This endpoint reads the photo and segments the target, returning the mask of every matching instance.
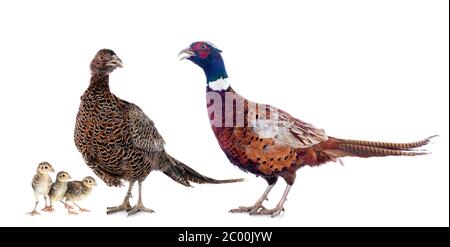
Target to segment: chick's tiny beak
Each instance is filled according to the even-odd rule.
[[[123,64],[121,59],[115,55],[113,55],[111,60],[105,64],[108,66],[111,66],[116,67],[123,68]]]
[[[195,56],[195,53],[189,48],[185,48],[187,49],[183,49],[178,55],[179,59],[182,60],[186,59],[190,57]]]

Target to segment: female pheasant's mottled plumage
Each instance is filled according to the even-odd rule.
[[[91,71],[92,75],[90,85],[81,98],[81,102],[75,128],[75,142],[87,165],[109,186],[120,186],[123,180],[130,182],[130,191],[135,181],[142,182],[152,170],[159,170],[163,172],[174,180],[188,187],[190,181],[200,183],[220,183],[235,182],[241,180],[217,180],[200,175],[187,166],[168,155],[164,149],[164,141],[154,124],[138,106],[120,99],[110,92],[109,83],[109,75],[116,67],[122,67],[122,62],[112,50],[103,49],[98,52],[91,64]],[[123,206],[120,210],[129,209],[127,196]]]
[[[427,144],[433,136],[417,142],[409,143],[394,143],[346,140],[327,136],[324,131],[298,119],[283,111],[270,105],[254,103],[241,96],[233,90],[228,82],[228,77],[220,50],[208,42],[195,42],[189,47],[181,51],[180,55],[201,67],[205,73],[207,82],[207,107],[211,126],[220,146],[230,161],[244,171],[253,173],[266,179],[269,185],[259,200],[253,206],[234,209],[230,212],[248,212],[252,214],[266,214],[274,216],[278,215],[284,210],[283,206],[290,189],[296,179],[296,171],[303,166],[317,166],[330,161],[337,161],[341,157],[349,156],[364,157],[387,156],[411,156],[422,155],[427,153],[414,149]],[[267,210],[262,204],[278,179],[278,177],[284,178],[288,185],[280,201],[274,209]]]

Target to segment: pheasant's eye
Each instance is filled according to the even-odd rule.
[[[203,43],[200,47],[202,50],[206,49],[206,47]]]

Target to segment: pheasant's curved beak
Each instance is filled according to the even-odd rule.
[[[111,60],[106,63],[106,66],[109,66],[117,68],[117,67],[122,68],[123,68],[123,64],[121,60],[117,55],[113,55]]]
[[[189,48],[185,48],[187,49],[183,49],[178,55],[179,59],[182,60],[187,59],[196,55],[195,52],[194,52]]]

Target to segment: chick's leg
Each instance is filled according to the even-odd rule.
[[[78,206],[79,211],[82,212],[90,212],[90,210],[80,207],[79,205],[74,202],[73,203],[77,208]]]
[[[60,201],[64,206],[65,209],[73,209],[75,208],[71,205],[61,200]]]
[[[53,207],[53,199],[51,198],[49,198],[49,202],[50,202],[49,206],[48,206],[41,210],[44,211],[49,212],[53,212],[55,211]]]
[[[137,204],[132,208],[129,211],[128,216],[133,215],[139,212],[146,212],[153,213],[154,211],[154,210],[146,208],[143,204],[142,201],[142,181],[138,181],[139,189],[139,196]]]
[[[52,206],[51,205],[51,199],[46,195],[44,195],[45,206],[42,210],[41,208],[41,211],[51,212],[54,211]],[[50,203],[50,206],[47,202],[47,199]]]
[[[35,205],[33,211],[29,212],[28,214],[32,215],[30,216],[39,215],[40,213],[36,211],[37,206],[39,202],[39,197],[37,196],[39,196],[37,192],[34,192],[35,198]]]
[[[64,203],[68,211],[68,214],[71,215],[78,215],[78,213],[72,209],[74,209],[73,205],[72,207],[67,200],[66,198],[66,201]]]
[[[131,196],[132,189],[135,182],[134,181],[129,183],[129,188],[125,197],[122,204],[118,206],[112,207],[108,207],[107,210],[107,214],[110,214],[122,211],[129,211],[131,208],[129,201],[129,199]]]

